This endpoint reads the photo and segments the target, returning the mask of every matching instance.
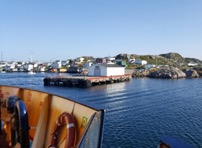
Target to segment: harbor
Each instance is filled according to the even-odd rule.
[[[44,78],[43,83],[44,81],[44,86],[59,86],[70,87],[74,86],[83,88],[87,88],[98,85],[107,84],[123,82],[128,81],[131,79],[131,74],[124,74],[126,75],[110,76],[91,76],[81,75],[65,76],[47,77]]]
[[[141,1],[119,1],[115,0],[89,1],[53,1],[49,2],[36,0],[32,1],[14,1],[2,0],[0,4],[1,22],[0,50],[0,148],[202,148],[202,75],[201,30],[202,20],[200,16],[202,1]]]
[[[200,92],[202,91],[202,79],[199,78],[195,79],[182,79],[178,80],[139,78],[131,78],[130,81],[117,83],[100,85],[86,89],[83,89],[75,87],[67,87],[43,86],[43,79],[48,76],[52,77],[61,76],[61,75],[66,76],[66,74],[52,73],[37,73],[34,75],[29,75],[25,73],[5,73],[0,75],[0,80],[1,84],[23,87],[29,88],[58,95],[63,96],[90,106],[94,108],[106,109],[106,116],[104,124],[104,128],[102,148],[107,148],[111,146],[116,147],[157,147],[160,143],[160,139],[165,136],[171,136],[191,145],[196,148],[200,148],[202,143],[202,131],[200,122],[202,118],[202,104]],[[65,107],[69,108],[69,106],[59,104],[60,100],[56,99],[54,104],[62,108]],[[35,101],[32,98],[31,101]],[[190,138],[191,135],[194,138]]]

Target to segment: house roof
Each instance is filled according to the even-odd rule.
[[[102,63],[98,65],[101,65],[99,66],[108,67],[123,67],[124,69],[124,67],[117,64],[112,64]]]

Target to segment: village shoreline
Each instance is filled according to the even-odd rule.
[[[0,61],[0,73],[19,72],[28,72],[29,74],[33,74],[41,72],[46,73],[72,73],[81,75],[92,76],[112,76],[128,74],[128,73],[132,75],[132,77],[139,77],[160,78],[167,79],[190,78],[195,78],[202,77],[202,61],[197,59],[191,58],[183,58],[180,54],[176,53],[166,53],[168,54],[152,55],[147,55],[125,54],[119,54],[113,57],[95,58],[91,56],[85,56],[79,57],[75,59],[63,60],[58,60],[51,62],[32,62],[32,60],[27,62],[13,62],[15,61],[10,62]],[[101,66],[112,68],[108,71],[103,73],[101,69],[95,67]]]

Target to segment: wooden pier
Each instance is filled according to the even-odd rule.
[[[44,86],[63,86],[70,87],[75,86],[83,88],[87,88],[92,86],[104,84],[108,84],[122,82],[129,81],[131,78],[131,74],[124,74],[126,75],[112,76],[86,76],[82,75],[72,76],[66,76],[48,77],[44,78]]]

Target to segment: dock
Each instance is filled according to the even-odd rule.
[[[124,74],[126,75],[110,76],[87,76],[83,75],[67,76],[48,77],[45,77],[43,81],[44,81],[44,86],[59,86],[70,87],[74,86],[84,88],[88,88],[96,85],[107,84],[123,82],[128,81],[131,79],[131,74]]]

